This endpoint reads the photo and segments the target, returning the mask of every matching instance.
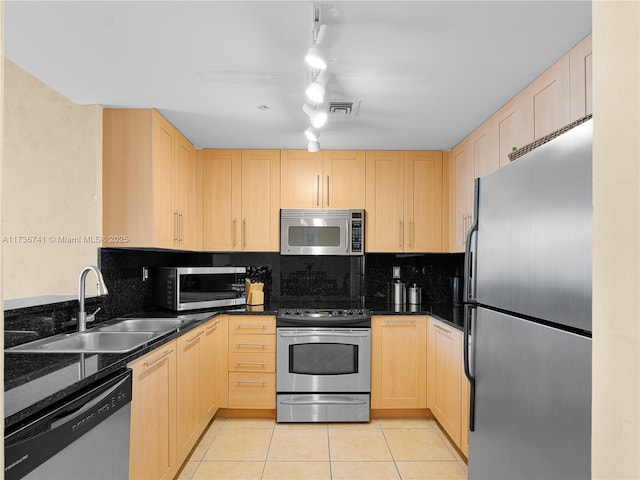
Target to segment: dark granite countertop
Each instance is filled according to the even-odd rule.
[[[187,312],[182,315],[193,318],[194,322],[127,354],[89,354],[5,353],[5,386],[4,408],[5,414],[5,430],[16,428],[38,412],[47,410],[66,397],[87,388],[95,382],[125,367],[131,361],[198,326],[203,322],[223,313],[234,315],[256,314],[276,315],[278,308],[289,308],[289,304],[284,301],[279,304],[272,303],[263,307],[241,307],[227,310]],[[463,320],[462,307],[449,304],[399,307],[383,302],[364,303],[372,314],[383,315],[430,315],[451,325],[461,330]],[[175,317],[179,315],[174,312],[155,309],[144,312],[137,312],[134,316],[157,316]]]

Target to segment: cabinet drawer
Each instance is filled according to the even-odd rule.
[[[275,319],[273,316],[265,315],[244,315],[240,316],[229,316],[229,334],[243,334],[247,333],[256,334],[275,334]]]
[[[275,409],[275,373],[229,372],[229,408]]]
[[[245,372],[275,372],[275,355],[269,353],[265,354],[261,353],[237,353],[229,355],[228,371]]]
[[[229,336],[229,353],[275,353],[275,347],[276,339],[275,335],[243,334],[235,334]]]

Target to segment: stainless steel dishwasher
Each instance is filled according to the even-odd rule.
[[[5,436],[5,479],[16,479],[115,480],[128,478],[132,381],[131,370],[124,370],[64,400],[62,404],[39,416]]]

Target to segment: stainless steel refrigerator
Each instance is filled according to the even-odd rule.
[[[589,479],[591,450],[591,388],[592,170],[592,119],[571,129],[484,178],[476,180],[475,223],[468,236],[465,260],[465,368],[471,387],[468,479],[473,480],[535,480]]]

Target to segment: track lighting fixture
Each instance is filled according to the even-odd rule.
[[[309,117],[311,123],[314,128],[320,128],[325,125],[328,118],[328,112],[324,109],[319,109],[310,105],[306,103],[303,106],[303,110]]]
[[[308,144],[308,152],[314,153],[319,151],[320,149],[320,144],[316,141],[309,141]]]
[[[311,142],[317,142],[319,138],[320,134],[316,129],[312,127],[308,127],[305,131],[304,133],[307,139]]]
[[[317,104],[323,103],[325,98],[326,89],[326,85],[332,75],[326,70],[323,70],[318,76],[314,82],[309,85],[305,92],[308,98],[313,102]]]
[[[326,25],[321,25],[318,31],[315,42],[309,49],[305,57],[305,61],[312,67],[316,69],[325,70],[327,67],[327,59],[326,54],[322,46],[327,29]]]

